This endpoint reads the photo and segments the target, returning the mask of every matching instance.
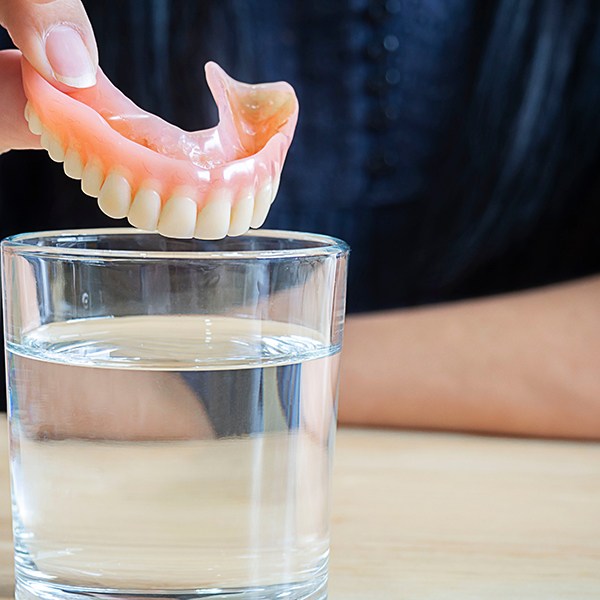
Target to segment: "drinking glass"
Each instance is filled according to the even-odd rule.
[[[319,235],[265,230],[219,241],[177,240],[133,229],[104,229],[33,233],[14,236],[2,242],[2,258],[17,599],[72,600],[135,598],[320,600],[327,597],[331,466],[336,420],[339,356],[342,340],[348,246],[339,240]]]

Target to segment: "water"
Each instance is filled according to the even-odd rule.
[[[339,349],[328,347],[314,332],[298,326],[236,318],[196,316],[162,316],[80,320],[43,326],[29,333],[20,345],[8,345],[9,392],[11,407],[13,490],[18,598],[80,598],[89,593],[114,597],[144,596],[261,599],[325,599],[329,530],[329,486],[335,419]]]

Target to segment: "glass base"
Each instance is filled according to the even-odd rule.
[[[54,583],[26,580],[17,578],[15,590],[15,600],[89,600],[93,598],[99,600],[231,600],[327,600],[327,575],[322,575],[307,582],[249,588],[168,590],[125,590],[121,589],[66,586]]]
[[[15,600],[88,600],[92,598],[110,600],[222,600],[327,600],[327,579],[322,577],[318,579],[300,583],[248,588],[176,590],[127,590],[68,586],[63,586],[46,582],[17,580],[15,588]]]
[[[322,558],[319,565],[308,578],[301,581],[278,584],[241,587],[156,588],[149,586],[143,589],[90,585],[74,585],[58,581],[53,577],[38,570],[27,554],[18,543],[19,536],[15,538],[15,600],[119,600],[287,600],[327,600],[328,566],[328,551]]]

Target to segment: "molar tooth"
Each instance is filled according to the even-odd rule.
[[[30,108],[29,113],[28,125],[31,132],[36,135],[40,135],[44,132],[44,128],[39,117],[35,112],[33,108]]]
[[[226,236],[230,225],[232,191],[224,188],[213,191],[209,194],[205,205],[198,215],[194,236],[195,238],[204,239],[221,239]]]
[[[268,214],[273,196],[273,186],[271,180],[268,180],[260,186],[255,196],[254,209],[251,224],[251,228],[258,228],[262,226]]]
[[[237,196],[232,206],[231,215],[231,220],[228,233],[229,236],[236,236],[244,234],[249,230],[253,214],[254,206],[254,193],[252,188],[244,188]]]
[[[104,180],[104,172],[102,167],[95,159],[87,162],[82,174],[81,187],[82,191],[87,195],[93,197],[98,197]]]
[[[74,148],[69,148],[66,153],[63,167],[66,175],[74,179],[81,179],[83,172],[83,164],[80,155]]]
[[[122,218],[127,216],[131,202],[131,188],[127,179],[123,176],[116,172],[110,172],[102,186],[98,199],[98,204],[100,208],[104,213],[113,218]]]
[[[196,202],[189,197],[177,195],[173,195],[167,202],[162,209],[159,219],[157,228],[160,233],[168,237],[181,238],[193,238],[197,211]]]
[[[44,130],[41,136],[40,141],[41,146],[47,150],[50,157],[53,161],[58,162],[62,162],[65,157],[65,153],[62,145],[58,139],[48,130]]]
[[[128,220],[131,225],[140,229],[151,231],[155,231],[157,229],[161,206],[161,198],[156,190],[148,188],[140,188],[136,194],[128,214]]]

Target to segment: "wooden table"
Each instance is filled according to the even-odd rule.
[[[600,444],[536,441],[443,434],[354,430],[341,430],[338,437],[334,496],[332,557],[330,587],[332,600],[554,600],[558,599],[589,600],[600,598]],[[11,598],[13,585],[10,534],[8,475],[5,419],[0,418],[0,600]]]

